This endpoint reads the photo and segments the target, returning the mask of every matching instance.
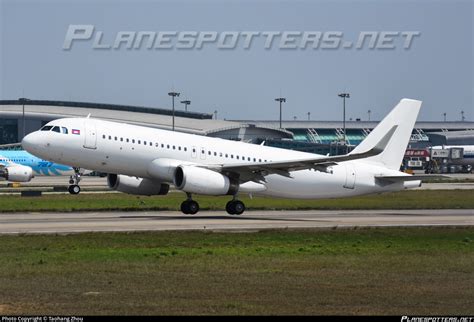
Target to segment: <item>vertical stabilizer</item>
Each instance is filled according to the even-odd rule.
[[[398,104],[374,129],[350,154],[355,154],[370,150],[390,131],[395,127],[395,131],[391,137],[383,152],[375,156],[367,158],[366,160],[382,164],[388,168],[398,170],[400,167],[418,115],[421,107],[422,102],[417,100],[407,99],[402,99]]]

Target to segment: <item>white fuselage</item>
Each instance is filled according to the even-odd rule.
[[[69,134],[46,131],[35,132],[28,140],[26,149],[36,155],[48,160],[76,167],[91,169],[103,172],[155,179],[149,172],[150,163],[158,159],[168,159],[180,164],[200,164],[211,165],[248,163],[253,164],[274,161],[283,161],[313,158],[318,155],[202,136],[92,119],[71,118],[53,121],[48,124],[69,128]],[[388,176],[401,174],[399,171],[389,169],[368,160],[344,161],[329,168],[327,172],[308,170],[290,171],[291,178],[276,174],[266,175],[266,190],[259,194],[278,197],[310,199],[345,197],[380,192],[401,190],[408,187],[418,186],[421,182],[399,182],[388,184],[379,184],[374,177],[382,175]]]

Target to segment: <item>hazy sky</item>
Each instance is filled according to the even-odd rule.
[[[236,119],[278,119],[278,105],[273,99],[281,95],[288,99],[284,107],[284,119],[306,119],[309,111],[313,120],[339,120],[342,116],[342,103],[337,94],[344,90],[352,96],[347,102],[347,117],[367,119],[367,110],[372,109],[372,120],[381,118],[403,97],[424,100],[420,120],[442,120],[445,111],[449,120],[459,120],[463,109],[467,120],[474,120],[474,101],[473,26],[474,6],[472,1],[95,1],[20,1],[0,0],[0,99],[16,99],[22,96],[39,99],[65,100],[170,107],[169,90],[173,88],[192,101],[190,109],[203,112],[219,111],[219,118]],[[265,49],[261,41],[254,44],[248,49],[222,50],[210,45],[201,49],[129,50],[92,50],[92,41],[75,42],[69,52],[62,49],[67,29],[70,24],[93,24],[97,31],[103,31],[103,42],[112,43],[119,31],[322,31],[342,31],[345,39],[356,41],[360,31],[420,31],[420,36],[415,39],[410,49],[404,49],[399,43],[394,50],[358,49]]]

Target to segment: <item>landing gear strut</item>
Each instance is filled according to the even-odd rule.
[[[181,211],[185,214],[189,214],[193,215],[197,213],[199,210],[199,205],[196,201],[192,200],[192,198],[191,194],[187,194],[187,200],[183,201],[181,205]]]
[[[226,204],[226,212],[232,215],[241,215],[245,210],[246,209],[244,204],[243,202],[239,200],[233,199]]]
[[[81,190],[79,184],[80,180],[81,182],[81,177],[80,168],[73,167],[74,173],[74,175],[71,175],[70,178],[69,182],[70,186],[68,188],[69,193],[74,195],[79,194]]]

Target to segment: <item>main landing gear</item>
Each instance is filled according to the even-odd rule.
[[[74,173],[75,174],[70,176],[69,184],[70,184],[68,188],[69,193],[75,195],[80,193],[81,189],[79,185],[79,183],[81,180],[81,176],[80,169],[73,167]]]
[[[192,196],[188,192],[187,196],[187,200],[183,201],[181,205],[181,211],[185,214],[192,214],[192,215],[196,214],[199,210],[199,205],[196,201],[192,200]],[[226,204],[226,210],[228,214],[233,215],[241,215],[245,210],[246,209],[244,204],[242,201],[238,200],[234,198],[234,199],[230,201]]]
[[[246,209],[244,204],[243,202],[239,200],[233,199],[226,204],[226,210],[228,214],[233,215],[241,215],[245,210]]]
[[[199,210],[199,205],[196,201],[192,200],[191,194],[187,194],[187,200],[183,201],[181,205],[181,211],[185,214],[189,214],[193,215],[197,213]]]

